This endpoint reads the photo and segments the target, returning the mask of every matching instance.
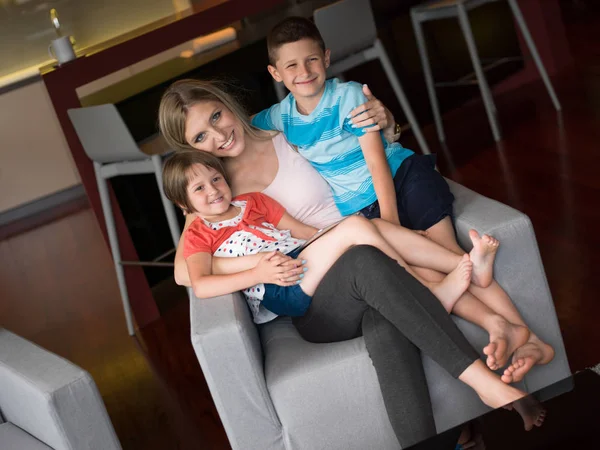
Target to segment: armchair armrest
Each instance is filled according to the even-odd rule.
[[[260,449],[283,448],[281,426],[266,386],[262,349],[256,325],[252,321],[249,309],[240,292],[208,299],[199,299],[192,295],[190,299],[191,317],[191,337],[194,348],[221,419],[233,449]]]
[[[454,182],[447,180],[455,197],[454,208],[457,238],[461,246],[468,252],[472,247],[468,234],[469,229],[474,228],[481,234],[486,233],[492,235],[500,241],[500,246],[495,260],[494,277],[511,298],[526,322],[535,334],[555,348],[555,358],[550,364],[536,368],[525,377],[525,385],[529,392],[539,389],[567,377],[571,374],[554,306],[544,270],[532,224],[528,216],[506,205],[485,197]]]
[[[67,361],[0,327],[0,409],[5,420],[22,429],[56,450],[115,450],[121,448],[97,388],[89,373]]]

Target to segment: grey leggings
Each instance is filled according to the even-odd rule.
[[[318,343],[342,341],[354,338],[362,334],[378,377],[385,406],[392,426],[400,444],[404,448],[436,434],[435,425],[421,358],[421,351],[430,357],[456,378],[479,357],[477,353],[456,326],[438,300],[421,284],[394,261],[374,247],[358,245],[342,255],[325,276],[315,293],[310,307],[305,315],[294,319],[294,323],[300,334],[308,341]]]

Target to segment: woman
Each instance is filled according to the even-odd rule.
[[[307,314],[294,322],[303,337],[311,342],[330,342],[350,339],[362,333],[377,372],[389,418],[400,442],[404,447],[436,433],[419,353],[419,348],[440,363],[449,372],[473,387],[487,404],[498,407],[504,400],[517,398],[523,394],[501,383],[484,365],[440,305],[427,290],[394,262],[374,249],[357,247],[341,257],[319,285]],[[163,96],[159,113],[160,130],[173,148],[205,150],[223,158],[234,194],[259,191],[274,197],[294,216],[303,222],[320,228],[340,218],[327,185],[304,159],[290,149],[281,135],[272,136],[251,127],[245,114],[233,99],[212,84],[193,80],[182,80],[171,86]],[[389,240],[402,248],[409,264],[424,265],[424,258],[435,259],[434,269],[448,272],[456,266],[456,255],[411,231],[399,227],[391,231]],[[302,270],[298,262],[281,257],[281,283],[295,281]],[[176,260],[176,280],[182,284],[189,283],[179,248]],[[231,262],[224,258],[214,258],[213,273],[226,273]],[[501,338],[508,343],[515,341],[513,334],[504,332]],[[421,337],[415,327],[432,331],[433,335]],[[247,262],[252,267],[257,261],[250,255]],[[301,192],[302,201],[294,201],[297,192]],[[402,398],[397,398],[399,386],[403,392]]]

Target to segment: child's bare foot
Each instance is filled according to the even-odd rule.
[[[439,283],[430,283],[428,286],[434,295],[439,299],[446,310],[450,312],[453,308],[455,303],[466,290],[470,284],[472,274],[473,266],[467,254],[465,254],[455,269],[451,272]]]
[[[504,372],[501,378],[505,383],[520,382],[523,378],[534,365],[538,365],[546,364],[552,360],[554,356],[554,349],[549,345],[540,340],[537,336],[531,334],[528,342],[515,351],[512,359],[512,363]]]
[[[491,236],[485,234],[480,237],[476,230],[472,229],[469,232],[469,236],[473,244],[473,248],[470,253],[470,258],[473,263],[472,282],[476,285],[484,288],[489,286],[493,279],[493,268],[495,256],[499,246],[499,241]]]
[[[500,316],[496,315],[490,321],[490,326],[487,328],[490,335],[490,342],[483,350],[484,354],[487,355],[486,365],[493,371],[505,366],[510,356],[519,348],[526,344],[530,336],[530,332],[526,327],[510,323]]]
[[[542,404],[537,399],[531,395],[529,395],[514,402],[512,405],[516,411],[520,414],[524,422],[524,427],[526,431],[530,431],[535,426],[540,427],[544,422],[546,415],[546,411]]]

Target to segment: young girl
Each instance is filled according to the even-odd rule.
[[[188,227],[184,237],[184,252],[192,286],[197,297],[207,298],[242,290],[247,298],[256,323],[264,323],[278,315],[303,316],[310,304],[311,298],[324,275],[341,255],[352,246],[364,244],[376,247],[400,264],[412,275],[431,290],[447,310],[451,310],[455,301],[463,294],[470,282],[473,265],[466,254],[452,272],[439,283],[426,282],[411,270],[397,253],[382,237],[373,223],[363,217],[353,216],[346,219],[303,249],[301,247],[317,230],[292,218],[278,202],[261,193],[249,193],[233,198],[220,161],[211,155],[195,151],[182,151],[176,153],[166,161],[163,173],[164,190],[168,198],[188,213],[196,213],[199,217]],[[214,275],[212,269],[212,257],[239,257],[259,253],[268,252],[254,268],[227,275]],[[282,269],[269,261],[278,252],[307,260],[301,281],[290,283],[280,277]]]

